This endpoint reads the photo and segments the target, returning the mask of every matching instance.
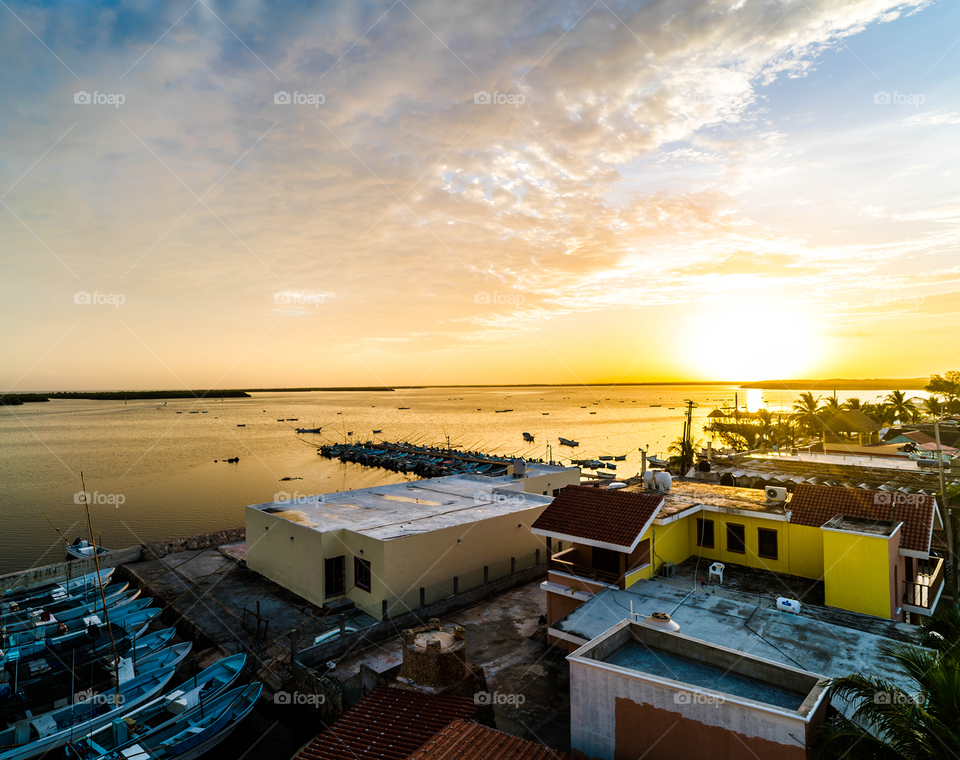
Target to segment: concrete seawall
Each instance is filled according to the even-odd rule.
[[[202,549],[238,542],[245,540],[245,527],[232,529],[150,543],[142,545],[143,557],[145,561],[162,558],[170,554],[191,550]]]

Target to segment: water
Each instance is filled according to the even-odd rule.
[[[763,683],[722,669],[670,654],[660,650],[652,650],[647,646],[634,642],[628,642],[604,661],[610,664],[695,686],[791,710],[798,710],[803,703],[806,695],[799,695],[772,684]]]
[[[0,409],[0,574],[63,560],[63,545],[51,524],[70,539],[85,535],[85,512],[75,501],[83,471],[87,491],[97,496],[91,510],[95,529],[104,545],[113,548],[243,526],[245,505],[275,500],[278,493],[316,494],[408,480],[414,477],[317,457],[316,445],[343,441],[350,430],[354,440],[378,439],[446,443],[472,450],[546,458],[548,443],[556,460],[627,454],[616,473],[625,477],[639,472],[639,446],[660,455],[682,432],[685,399],[694,400],[694,436],[700,437],[706,414],[716,406],[732,403],[735,394],[751,408],[788,409],[796,393],[736,390],[733,386],[665,386],[601,387],[565,386],[561,387],[424,389],[383,392],[258,393],[247,399],[177,400],[167,402],[62,400]],[[295,435],[295,427],[323,427],[322,435]],[[559,435],[581,442],[577,449],[559,446]],[[866,402],[884,394],[850,392]],[[536,444],[524,444],[523,431],[535,434]],[[239,455],[237,465],[221,461]],[[303,478],[282,483],[284,477]]]

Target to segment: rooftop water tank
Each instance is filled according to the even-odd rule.
[[[799,601],[790,599],[783,597],[779,597],[777,600],[777,609],[781,611],[799,615],[801,610],[801,604]]]

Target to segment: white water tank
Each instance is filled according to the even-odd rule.
[[[672,477],[669,472],[664,471],[660,471],[655,474],[654,478],[655,488],[661,491],[669,491],[672,483]]]
[[[608,490],[616,490],[620,489],[625,488],[627,484],[622,482],[613,482],[608,485]]]
[[[801,604],[799,601],[783,597],[779,597],[777,600],[777,609],[781,611],[799,615],[801,610]]]

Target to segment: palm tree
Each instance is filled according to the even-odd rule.
[[[835,395],[827,398],[820,407],[820,413],[828,420],[837,414],[842,410],[842,406]]]
[[[884,400],[893,412],[896,418],[902,423],[911,420],[916,412],[916,408],[902,391],[894,390],[885,397]]]
[[[843,410],[852,410],[861,411],[863,410],[860,399],[857,397],[850,397],[841,405]]]
[[[917,694],[911,694],[888,680],[855,674],[835,679],[830,683],[833,695],[850,704],[855,709],[850,719],[839,713],[823,724],[814,740],[813,755],[820,760],[843,758],[850,760],[889,758],[917,760],[955,760],[960,754],[960,727],[957,720],[957,704],[960,693],[960,660],[915,646],[896,643],[884,647],[884,652],[891,657],[917,686]]]
[[[668,458],[668,466],[671,468],[676,468],[681,471],[681,475],[686,475],[685,468],[691,466],[694,462],[694,452],[703,447],[703,443],[701,439],[690,440],[689,445],[684,435],[676,439],[668,446],[667,451],[673,455]]]
[[[820,397],[814,397],[811,391],[800,393],[798,401],[794,402],[793,407],[794,412],[793,416],[800,428],[809,432],[818,432],[821,425],[819,414],[820,404]]]
[[[870,417],[882,427],[888,427],[892,425],[895,418],[895,414],[889,405],[882,403],[865,404],[862,411]]]
[[[944,413],[944,404],[935,397],[931,396],[924,400],[923,405],[923,409],[928,416],[939,418]]]

